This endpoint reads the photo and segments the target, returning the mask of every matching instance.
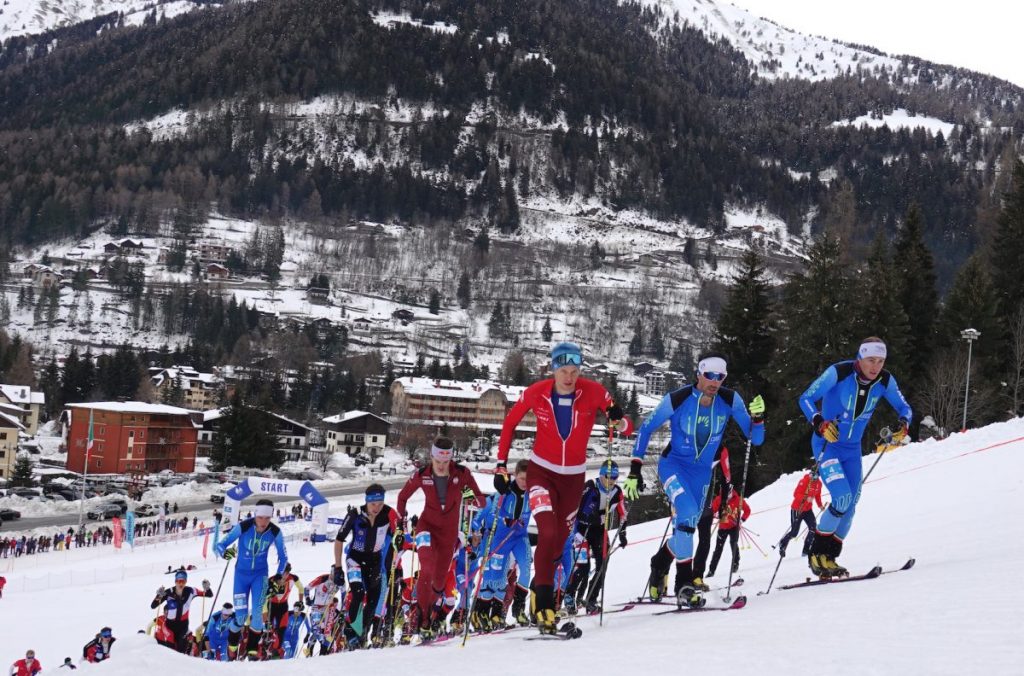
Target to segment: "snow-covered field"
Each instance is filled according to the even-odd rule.
[[[301,672],[307,675],[345,673],[391,673],[414,666],[421,673],[460,673],[486,665],[488,674],[554,673],[574,664],[589,669],[594,664],[634,673],[650,670],[704,673],[724,669],[763,674],[820,673],[841,674],[1018,674],[1024,654],[1020,641],[1019,612],[1024,596],[1019,585],[997,583],[1013,578],[1024,556],[1024,545],[1013,527],[1024,484],[1024,420],[1015,420],[936,442],[914,444],[883,457],[865,492],[841,562],[856,571],[901,564],[908,556],[918,557],[915,569],[867,582],[755,595],[766,587],[776,560],[744,549],[742,569],[749,606],[739,612],[653,617],[649,606],[606,617],[602,628],[595,618],[582,618],[583,639],[566,643],[522,643],[518,634],[471,639],[465,651],[452,641],[432,647],[369,651],[284,663],[214,665],[174,654],[137,632],[153,617],[148,605],[155,588],[167,583],[166,565],[197,564],[190,580],[210,579],[216,587],[224,564],[200,559],[200,540],[78,559],[75,553],[0,562],[10,583],[0,604],[0,660],[12,661],[33,647],[45,668],[53,670],[68,654],[77,660],[82,646],[101,626],[110,625],[119,639],[110,662],[94,667],[111,676],[132,676],[144,670],[186,676],[223,668],[259,674]],[[662,521],[630,527],[630,546],[611,560],[607,601],[612,604],[639,594],[645,582],[649,559],[666,524]],[[798,477],[792,474],[749,498],[755,513],[747,523],[765,550],[787,527],[790,495]],[[328,569],[331,549],[297,541],[288,548],[297,573],[305,580]],[[803,580],[807,573],[804,561],[791,557],[784,560],[776,585]],[[110,582],[90,582],[46,590],[42,577],[97,579],[94,569],[105,569]],[[121,566],[149,567],[152,572],[119,576]],[[711,582],[725,583],[721,572]],[[204,609],[197,601],[195,616]]]

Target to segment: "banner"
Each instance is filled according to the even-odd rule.
[[[325,533],[328,522],[328,501],[313,485],[310,481],[297,480],[272,479],[256,477],[248,477],[227,491],[225,497],[222,526],[230,526],[245,517],[241,505],[242,501],[250,497],[262,496],[299,497],[311,507],[311,522],[315,541],[326,541]],[[278,521],[285,521],[282,516]]]
[[[210,534],[207,532],[204,539],[202,550],[202,556],[204,560],[208,558],[208,551],[210,540]]]
[[[129,511],[126,516],[126,523],[125,527],[126,535],[126,540],[130,547],[134,547],[135,543],[135,526],[136,516],[133,511]]]
[[[124,535],[125,535],[121,520],[118,516],[112,519],[113,544],[116,549],[120,549],[124,540]]]

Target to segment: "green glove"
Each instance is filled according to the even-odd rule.
[[[465,501],[475,501],[476,497],[476,494],[471,487],[465,487],[462,492],[462,499]]]
[[[750,403],[748,409],[754,422],[757,423],[763,421],[765,410],[765,406],[764,401],[761,395],[757,395]]]
[[[223,557],[227,562],[235,557],[237,553],[236,548],[232,546],[225,550],[223,554]]]
[[[630,473],[623,486],[623,491],[627,499],[632,501],[638,499],[641,491],[645,488],[642,472],[643,461],[640,459],[635,458],[631,463]]]

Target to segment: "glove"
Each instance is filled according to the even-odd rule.
[[[165,595],[166,591],[165,587],[161,586],[160,586],[157,591],[156,593],[156,597],[162,597]]]
[[[641,470],[643,464],[642,460],[634,458],[631,463],[631,467],[629,477],[624,481],[623,491],[627,499],[631,500],[635,500],[639,498],[640,492],[644,490],[645,485]]]
[[[618,536],[620,547],[625,548],[627,545],[627,536],[626,529],[623,527],[618,530]]]
[[[222,557],[223,558],[228,561],[234,558],[237,553],[236,548],[232,546],[227,549],[223,552]]]
[[[463,501],[467,502],[476,501],[476,495],[475,491],[471,488],[467,486],[463,489],[462,493],[462,497]]]
[[[493,484],[495,489],[498,493],[503,495],[508,493],[510,485],[507,467],[505,462],[499,462],[494,471],[494,475]]]
[[[814,425],[816,433],[830,443],[838,442],[839,434],[838,426],[834,420],[826,421],[817,413],[814,418]]]
[[[341,566],[336,566],[332,565],[331,570],[331,577],[332,581],[336,586],[340,587],[344,586],[345,579],[344,578],[344,572]]]
[[[458,533],[459,545],[460,547],[465,548],[467,544],[468,540],[467,534],[463,531],[461,529]]]
[[[417,529],[418,519],[418,515],[413,515],[410,520],[410,524],[413,530]]]
[[[404,544],[404,528],[401,520],[396,526],[393,536],[392,543],[395,550],[400,550]]]
[[[581,532],[577,532],[573,534],[572,545],[574,548],[578,548],[582,545],[585,540]]]
[[[892,436],[890,441],[894,444],[904,444],[909,443],[909,426],[906,421],[900,420],[900,427]]]
[[[211,589],[211,584],[209,580],[205,579],[203,579],[201,584],[204,591],[210,591]]]
[[[750,403],[748,409],[752,417],[752,421],[756,424],[762,423],[764,418],[765,408],[764,400],[761,395],[757,395]]]

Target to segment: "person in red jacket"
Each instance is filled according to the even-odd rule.
[[[528,411],[533,411],[538,426],[527,472],[527,482],[531,510],[538,529],[532,604],[540,632],[547,634],[557,632],[555,609],[554,572],[575,517],[585,482],[586,450],[597,414],[603,412],[610,426],[624,436],[632,433],[633,425],[600,383],[580,377],[583,359],[580,346],[564,342],[553,347],[551,354],[553,378],[540,381],[527,388],[505,418],[499,443],[498,462],[495,472],[495,488],[503,494],[510,490],[506,463],[516,427]]]
[[[433,611],[436,598],[444,592],[446,577],[459,540],[463,501],[473,502],[478,508],[484,505],[484,497],[469,469],[452,461],[454,443],[446,437],[438,437],[434,442],[431,451],[431,463],[412,475],[400,492],[397,502],[398,522],[394,536],[394,545],[397,550],[404,541],[404,525],[408,499],[421,488],[425,498],[424,510],[418,520],[415,541],[421,568],[416,590],[417,607],[412,614],[410,631],[419,630],[421,638],[426,641],[433,640],[435,633]]]
[[[738,570],[740,557],[738,543],[741,523],[749,518],[751,510],[746,500],[741,498],[738,492],[730,488],[729,496],[724,509],[721,509],[722,505],[721,495],[715,497],[712,503],[712,513],[719,513],[719,530],[717,536],[715,549],[709,566],[708,577],[713,577],[722,553],[725,541],[729,538],[732,554],[732,570],[735,574]]]
[[[794,497],[791,507],[791,523],[790,530],[780,541],[778,545],[781,558],[785,556],[788,542],[798,534],[801,523],[806,523],[808,527],[808,533],[804,541],[802,556],[807,556],[810,551],[817,523],[812,509],[815,502],[820,510],[823,506],[821,495],[822,484],[817,472],[817,466],[812,464],[811,470],[805,474],[798,483],[794,492]]]
[[[34,676],[42,670],[41,664],[35,658],[34,650],[29,649],[26,653],[25,658],[15,661],[11,667],[9,672],[10,676]]]
[[[116,640],[110,627],[103,627],[99,633],[83,647],[83,658],[90,663],[95,663],[103,661],[110,657],[111,646]]]

